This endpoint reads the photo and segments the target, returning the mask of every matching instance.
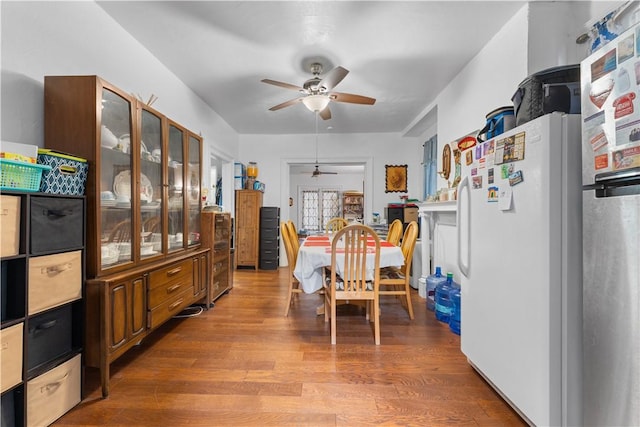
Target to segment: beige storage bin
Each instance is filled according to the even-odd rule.
[[[81,298],[82,294],[82,250],[38,257],[29,258],[29,315]]]
[[[20,323],[1,330],[0,335],[1,348],[0,357],[0,392],[3,392],[16,385],[22,381],[23,340],[23,323]]]
[[[1,195],[0,200],[0,256],[3,257],[16,255],[19,253],[20,233],[20,197],[15,196]]]
[[[48,426],[80,402],[81,398],[81,357],[79,353],[74,358],[29,381],[27,385],[27,426],[41,427]]]

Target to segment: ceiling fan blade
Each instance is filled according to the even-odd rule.
[[[328,106],[323,109],[323,110],[319,112],[319,116],[324,120],[332,119],[331,118],[331,112]]]
[[[377,99],[364,96],[346,93],[333,92],[328,94],[332,101],[349,103],[360,104],[373,105]]]
[[[269,79],[262,79],[261,82],[281,87],[292,90],[305,92],[305,91],[302,87],[287,83],[277,81]]]
[[[337,85],[345,78],[349,71],[344,68],[340,66],[337,66],[326,74],[319,84],[319,86],[324,87],[328,92],[332,89]]]
[[[303,97],[298,98],[292,99],[277,105],[270,108],[269,109],[270,111],[274,111],[293,105],[302,101]]]

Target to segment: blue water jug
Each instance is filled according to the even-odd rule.
[[[460,336],[461,330],[461,286],[454,281],[449,295],[452,306],[452,311],[449,323],[450,330]]]
[[[426,308],[431,311],[435,311],[435,290],[438,284],[446,281],[446,277],[442,275],[441,271],[441,267],[436,266],[434,274],[427,277],[426,280],[426,291],[427,295],[426,302]]]
[[[448,272],[447,275],[446,281],[437,285],[435,292],[435,315],[437,320],[448,324],[452,311],[450,297],[453,281],[453,273]]]

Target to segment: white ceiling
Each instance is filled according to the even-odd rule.
[[[320,133],[331,127],[331,133],[374,132],[408,132],[424,115],[436,96],[525,2],[513,1],[258,1],[98,1],[99,5],[200,97],[240,134],[290,134],[315,132],[314,115],[300,103],[274,112],[267,109],[297,96],[297,92],[260,82],[267,78],[300,86],[312,76],[305,65],[313,58],[325,58],[325,72],[338,65],[351,71],[334,90],[376,98],[375,105],[360,105],[334,102],[330,104],[332,119],[320,123]]]

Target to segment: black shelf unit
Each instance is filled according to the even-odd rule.
[[[44,193],[1,190],[1,195],[19,198],[19,247],[18,254],[0,257],[2,300],[0,311],[0,325],[3,332],[8,332],[9,328],[22,325],[22,335],[21,380],[2,392],[0,426],[26,426],[40,423],[27,418],[29,410],[39,412],[36,408],[29,408],[28,383],[73,360],[80,357],[83,350],[84,324],[84,308],[86,201],[84,196],[59,195]],[[79,296],[55,302],[56,292],[51,291],[52,305],[30,310],[30,273],[42,260],[73,253],[72,261],[65,261],[59,272],[70,266],[75,275],[79,268]],[[52,223],[46,224],[35,220],[36,216],[52,218]],[[80,379],[80,390],[75,391],[82,395]],[[33,301],[43,298],[34,296]]]
[[[260,234],[259,257],[259,268],[265,270],[277,270],[279,265],[279,235],[280,209],[277,207],[261,207],[260,212]]]

